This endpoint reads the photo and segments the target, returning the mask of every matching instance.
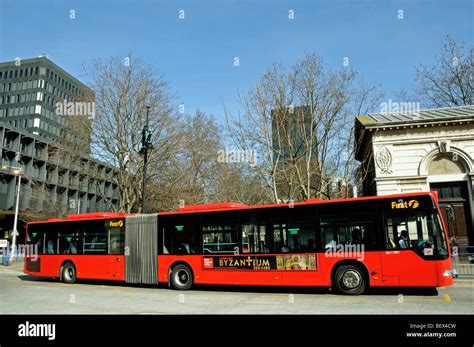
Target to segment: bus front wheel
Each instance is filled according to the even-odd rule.
[[[342,294],[349,295],[359,295],[364,292],[366,287],[364,275],[361,269],[353,265],[344,265],[339,267],[336,271],[334,278],[334,285],[337,291]]]
[[[186,290],[190,289],[193,283],[193,275],[189,267],[183,264],[179,264],[172,268],[170,283],[172,287],[177,290]]]
[[[67,262],[62,267],[62,272],[61,277],[63,282],[66,283],[72,284],[73,283],[76,281],[76,269],[73,263]]]

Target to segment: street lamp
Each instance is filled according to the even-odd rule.
[[[18,180],[17,191],[16,200],[15,213],[13,229],[12,242],[10,258],[10,264],[12,264],[14,260],[15,253],[16,247],[16,237],[18,233],[17,228],[18,221],[19,205],[19,200],[21,184],[21,179],[22,169],[21,167],[3,166],[2,165],[2,169],[5,170],[9,169],[13,171],[14,176],[18,176]]]
[[[149,112],[150,106],[147,105],[146,119],[146,123],[142,131],[142,147],[139,153],[144,155],[143,179],[142,186],[142,213],[146,213],[146,176],[147,168],[148,154],[148,150],[153,149],[151,138],[151,134],[148,126],[149,124]]]

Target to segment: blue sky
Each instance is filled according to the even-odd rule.
[[[235,112],[238,108],[235,99],[237,89],[247,90],[253,86],[257,78],[275,61],[291,65],[306,53],[315,52],[323,57],[329,67],[342,67],[343,57],[349,57],[350,65],[368,82],[381,84],[388,97],[394,99],[396,91],[411,85],[414,79],[414,66],[421,63],[431,64],[447,34],[472,46],[473,36],[473,1],[450,0],[410,1],[360,1],[242,1],[220,0],[182,1],[122,0],[111,1],[69,0],[0,0],[0,61],[11,61],[16,57],[29,58],[45,53],[56,63],[72,74],[87,83],[87,77],[82,74],[82,65],[92,58],[125,57],[130,53],[157,67],[166,77],[177,96],[175,104],[184,103],[188,114],[198,108],[222,120],[223,103]],[[292,21],[288,18],[288,10],[293,10],[296,16]],[[178,19],[179,10],[185,10],[185,20]],[[234,67],[234,57],[240,57],[240,67]],[[404,19],[398,19],[399,9],[403,10]],[[75,11],[75,20],[69,18],[71,9]]]

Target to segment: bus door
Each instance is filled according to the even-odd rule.
[[[386,250],[381,253],[383,284],[385,286],[409,286],[432,287],[437,285],[437,276],[432,225],[432,216],[430,211],[417,210],[417,211],[410,210],[406,211],[395,210],[384,213],[384,231],[386,239]]]
[[[130,283],[157,284],[158,261],[157,252],[157,214],[144,214],[142,215],[134,215],[125,217],[125,282]]]
[[[313,223],[296,222],[285,224],[274,224],[273,229],[274,238],[276,241],[277,247],[276,251],[281,254],[277,255],[277,267],[281,272],[283,285],[291,286],[296,285],[314,286],[319,284],[320,278],[318,275],[318,261],[316,251],[316,225]]]
[[[268,223],[250,221],[241,224],[240,229],[240,235],[242,247],[240,253],[242,259],[251,259],[252,270],[245,272],[240,271],[233,274],[234,278],[240,277],[239,284],[264,285],[282,285],[281,270],[278,269],[277,258],[275,254],[274,243]]]
[[[125,269],[124,260],[125,227],[125,223],[124,219],[115,219],[107,221],[107,231],[108,252],[109,256],[107,258],[107,275],[109,279],[116,280],[124,280],[124,273]]]

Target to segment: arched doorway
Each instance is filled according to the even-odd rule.
[[[468,165],[462,158],[452,153],[444,153],[433,156],[427,164],[427,169],[430,185],[430,190],[438,191],[440,209],[447,228],[449,237],[453,244],[460,245],[468,245],[473,242],[471,215],[469,184],[468,171]]]

